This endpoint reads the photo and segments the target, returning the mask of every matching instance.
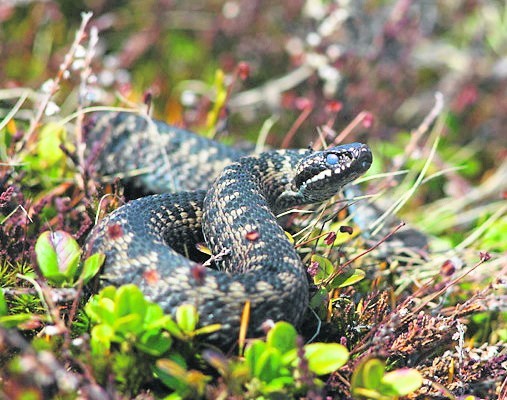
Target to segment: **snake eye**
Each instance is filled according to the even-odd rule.
[[[331,153],[326,156],[326,163],[330,165],[335,165],[339,162],[339,158],[336,154],[332,153]]]

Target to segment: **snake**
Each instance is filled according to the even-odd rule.
[[[106,258],[100,275],[100,286],[134,284],[140,288],[146,298],[160,305],[165,313],[175,316],[177,308],[185,304],[195,305],[199,316],[199,327],[218,323],[221,329],[208,335],[207,340],[213,343],[231,343],[237,338],[245,305],[249,305],[248,336],[264,335],[267,322],[286,321],[297,327],[301,324],[309,302],[309,286],[306,268],[277,218],[280,213],[302,205],[323,202],[338,193],[342,187],[365,173],[372,164],[372,152],[366,144],[354,143],[330,147],[323,150],[299,149],[268,150],[257,154],[247,154],[243,151],[151,118],[141,113],[123,112],[102,112],[92,115],[86,127],[87,158],[95,173],[107,178],[120,177],[141,191],[155,193],[127,202],[102,219],[93,228],[86,241],[87,254],[104,253]],[[212,255],[212,262],[203,262],[195,258],[196,246],[204,242]]]

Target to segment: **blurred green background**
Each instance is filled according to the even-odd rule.
[[[491,281],[504,275],[507,223],[505,200],[507,196],[507,133],[507,1],[494,0],[413,1],[409,0],[325,0],[133,1],[60,1],[0,0],[0,125],[14,109],[16,117],[2,127],[3,136],[1,192],[9,194],[0,233],[0,249],[16,260],[30,260],[33,243],[41,230],[62,229],[82,238],[93,223],[86,213],[94,197],[75,184],[82,171],[78,162],[69,163],[76,142],[71,123],[66,130],[50,122],[63,122],[81,106],[105,105],[139,107],[151,99],[154,117],[206,134],[217,132],[222,140],[233,142],[256,141],[261,131],[272,125],[265,141],[274,148],[285,145],[306,147],[322,135],[329,143],[359,115],[367,115],[345,139],[370,143],[376,160],[369,174],[406,170],[409,174],[369,181],[368,193],[387,193],[377,202],[386,209],[408,193],[407,202],[398,215],[432,237],[432,256],[449,256],[455,249],[464,259],[463,265],[475,265],[480,249],[498,254],[447,299],[449,303],[470,299],[480,285],[491,287]],[[53,99],[55,108],[41,119],[39,129],[33,128],[36,145],[18,156],[15,141],[32,129],[28,123],[36,115],[51,79],[57,77],[81,22],[83,11],[94,13],[86,32],[99,32],[91,65],[83,90],[83,48],[76,52],[70,69]],[[505,313],[489,312],[476,315],[469,325],[469,334],[494,342],[505,337]],[[415,264],[393,270],[408,289],[429,272]],[[422,184],[415,193],[410,192],[429,158],[431,146],[440,134],[440,143]],[[442,93],[443,104],[435,124],[417,131],[435,106],[436,93]],[[15,104],[26,91],[30,90],[29,100],[16,109]],[[430,274],[446,279],[437,266]],[[420,132],[424,133],[415,145],[411,141]],[[16,213],[21,204],[29,213]],[[285,144],[292,132],[297,134]],[[68,154],[59,148],[65,144]]]
[[[231,110],[230,129],[236,133],[255,135],[266,118],[275,115],[279,118],[275,131],[283,135],[301,112],[301,99],[310,100],[313,110],[305,122],[295,144],[304,146],[315,133],[315,127],[327,122],[330,116],[325,103],[337,99],[343,106],[333,127],[339,132],[360,111],[367,110],[373,114],[375,123],[367,135],[389,138],[392,133],[415,128],[432,107],[436,90],[444,94],[448,122],[448,134],[452,141],[464,145],[473,142],[487,167],[502,156],[507,136],[504,132],[507,112],[507,4],[503,1],[373,1],[335,2],[314,0],[278,1],[242,0],[220,1],[115,1],[95,0],[70,2],[71,1],[3,1],[0,7],[0,79],[3,88],[28,87],[36,88],[56,73],[79,25],[82,11],[94,12],[93,24],[99,29],[100,41],[93,65],[98,78],[98,86],[110,94],[116,89],[131,100],[140,102],[145,91],[153,93],[156,116],[167,121],[198,127],[203,123],[201,110],[213,96],[213,81],[218,68],[230,74],[241,60],[249,64],[250,74],[247,80],[236,85],[229,105]],[[246,104],[238,96],[247,89],[258,88],[290,73],[303,65],[310,65],[314,72],[300,81],[292,81],[280,92],[266,90],[258,99]],[[59,92],[64,111],[70,111],[74,104],[67,91]],[[101,104],[113,104],[116,100],[109,95],[99,93],[93,100]]]

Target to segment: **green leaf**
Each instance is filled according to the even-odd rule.
[[[381,380],[382,387],[381,392],[383,394],[388,394],[398,396],[404,396],[418,389],[422,386],[423,379],[421,374],[417,370],[408,368],[404,368],[395,370],[385,374]]]
[[[381,394],[376,390],[363,388],[361,387],[357,387],[359,388],[354,388],[352,394],[354,395],[353,398],[355,399],[357,398],[363,400],[363,399],[372,400],[398,400],[391,397],[393,396],[388,396],[387,398]]]
[[[5,328],[19,328],[19,325],[31,320],[33,317],[33,315],[28,313],[20,313],[22,314],[5,315],[1,316],[0,319],[0,326],[2,326]]]
[[[284,232],[288,239],[291,244],[294,245],[295,243],[294,237],[289,232],[285,231]]]
[[[168,387],[174,390],[179,394],[189,394],[188,391],[186,379],[187,376],[185,367],[180,365],[174,361],[169,359],[158,359],[154,371],[158,378]]]
[[[342,345],[335,343],[312,343],[304,346],[305,354],[309,365],[309,369],[318,375],[322,375],[332,373],[342,366],[347,362],[349,355],[348,350]]]
[[[179,353],[173,353],[166,358],[157,360],[154,370],[157,377],[168,387],[180,393],[187,389],[186,380],[186,370],[187,366],[184,358]]]
[[[255,373],[257,366],[258,361],[267,348],[268,347],[266,343],[260,340],[255,340],[247,346],[244,354],[251,376],[257,376]]]
[[[364,271],[360,269],[354,269],[352,268],[345,271],[334,278],[331,282],[329,286],[332,289],[337,288],[341,288],[352,285],[362,280],[366,275]]]
[[[102,289],[99,293],[98,299],[99,298],[106,298],[114,301],[114,300],[116,296],[117,288],[111,285]]]
[[[270,347],[264,342],[260,340],[252,341],[247,347],[245,351],[245,356],[251,376],[259,378],[262,382],[269,382],[280,376],[281,369],[285,370],[287,369],[282,368],[281,355],[279,351],[275,348]]]
[[[328,286],[328,289],[340,288],[352,285],[360,280],[364,279],[365,272],[359,269],[350,268],[344,271],[334,278]],[[323,283],[330,275],[334,273],[335,269],[333,265],[330,260],[324,257],[315,254],[311,258],[311,262],[317,262],[319,266],[318,270],[314,278],[314,283],[318,285]]]
[[[52,232],[47,231],[41,234],[37,240],[35,246],[35,250],[37,261],[42,273],[45,277],[51,276],[59,273],[58,264],[57,254],[52,244],[51,238]]]
[[[225,73],[220,69],[215,70],[214,90],[215,88],[215,100],[212,109],[208,112],[206,120],[206,126],[210,135],[214,132],[221,110],[224,105],[227,98],[227,87],[225,83]]]
[[[90,341],[93,354],[100,354],[104,355],[109,353],[110,346],[112,341],[114,337],[114,331],[111,326],[103,324],[99,324],[92,328],[91,333],[91,341]]]
[[[363,389],[379,391],[378,390],[382,384],[380,383],[385,372],[385,363],[381,360],[373,358],[371,359],[367,359],[361,362],[355,369],[351,379],[351,388],[354,393],[359,394],[358,390]]]
[[[156,328],[163,328],[165,325],[167,319],[171,319],[170,315],[165,315],[161,307],[157,304],[148,302],[146,306],[146,313],[144,319],[144,329],[149,330]]]
[[[323,287],[317,290],[310,300],[310,308],[317,314],[320,319],[325,320],[327,317],[328,309],[329,293],[327,289]]]
[[[140,289],[136,285],[128,284],[118,288],[115,299],[116,307],[115,318],[122,317],[131,314],[136,314],[139,319],[139,323],[143,323],[147,311],[148,303]]]
[[[91,299],[85,307],[85,311],[92,321],[96,323],[105,323],[111,326],[114,324],[115,318],[114,312],[115,308],[115,304],[113,300],[107,297],[103,298],[98,294]]]
[[[296,345],[297,332],[293,326],[287,322],[283,321],[278,321],[273,327],[267,334],[266,342],[268,346],[275,348],[282,354],[284,354],[290,350],[294,349]]]
[[[0,289],[0,316],[4,316],[8,314],[8,309],[4,293],[2,289]]]
[[[116,333],[120,333],[124,335],[135,334],[135,335],[139,334],[143,331],[142,320],[140,314],[130,314],[120,317],[115,317],[114,324],[112,325]]]
[[[362,372],[364,387],[368,389],[378,389],[380,386],[380,382],[385,372],[385,364],[383,361],[376,359],[370,359],[365,362]]]
[[[194,330],[194,334],[197,335],[201,335],[210,334],[219,331],[222,327],[222,325],[220,324],[211,324]]]
[[[255,363],[254,376],[265,382],[269,382],[276,378],[280,376],[279,372],[281,365],[281,356],[279,351],[274,348],[267,347],[259,356]]]
[[[85,260],[83,265],[82,278],[85,284],[97,274],[103,264],[105,259],[105,255],[101,253],[97,253],[92,255]]]
[[[173,357],[170,358],[157,360],[155,372],[162,381],[164,383],[173,389],[183,398],[202,398],[208,381],[209,382],[211,378],[199,371],[193,370],[188,371]]]
[[[318,285],[322,283],[326,279],[327,279],[330,274],[333,273],[334,269],[333,265],[330,260],[324,257],[314,254],[311,258],[311,262],[317,262],[319,266],[318,270],[316,274],[313,279],[315,284]]]
[[[310,300],[310,307],[313,309],[317,308],[323,305],[327,305],[328,297],[328,292],[326,289],[322,288],[318,290],[317,291]]]
[[[168,319],[165,319],[163,324],[163,328],[167,330],[171,335],[180,339],[184,339],[184,335],[182,331],[176,322],[171,318],[166,318]]]
[[[282,355],[281,359],[282,365],[287,366],[291,366],[293,367],[297,365],[298,355],[297,348],[295,348],[291,350]]]
[[[189,333],[194,331],[197,325],[198,321],[198,315],[197,310],[195,306],[190,304],[183,304],[177,308],[176,313],[176,320],[177,324],[182,331],[186,333]]]
[[[168,351],[172,344],[172,340],[167,332],[153,331],[146,331],[141,335],[136,343],[136,347],[148,354],[158,357]]]
[[[35,245],[35,251],[38,264],[44,276],[53,284],[60,285],[65,282],[68,283],[73,283],[79,262],[81,250],[73,237],[69,234],[63,231],[58,231],[52,232],[46,231],[39,236]]]
[[[53,165],[62,160],[65,155],[59,146],[65,141],[66,131],[62,125],[54,123],[49,123],[40,128],[37,144],[37,150],[41,163],[41,167],[47,167]]]
[[[293,376],[281,376],[271,380],[268,384],[265,385],[263,389],[263,393],[270,393],[279,392],[283,390],[287,387],[293,386],[295,382],[295,380]]]

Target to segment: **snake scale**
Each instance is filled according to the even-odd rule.
[[[256,336],[262,333],[261,326],[265,320],[285,320],[297,326],[301,322],[308,303],[308,284],[305,267],[274,215],[297,205],[321,202],[336,194],[343,186],[368,170],[372,161],[371,152],[367,145],[355,143],[329,148],[323,151],[301,150],[276,150],[248,156],[238,150],[138,114],[108,112],[95,114],[88,125],[86,134],[89,155],[99,174],[113,176],[119,175],[148,191],[169,193],[152,195],[128,202],[100,221],[93,229],[87,240],[87,253],[102,252],[107,256],[101,277],[101,285],[134,283],[139,286],[147,298],[160,304],[165,311],[173,314],[178,306],[186,303],[196,305],[202,326],[214,323],[221,323],[221,329],[208,337],[211,342],[230,343],[237,338],[242,310],[248,300],[251,306],[248,334]],[[207,268],[185,256],[194,251],[197,244],[205,241],[215,257],[215,269]]]

